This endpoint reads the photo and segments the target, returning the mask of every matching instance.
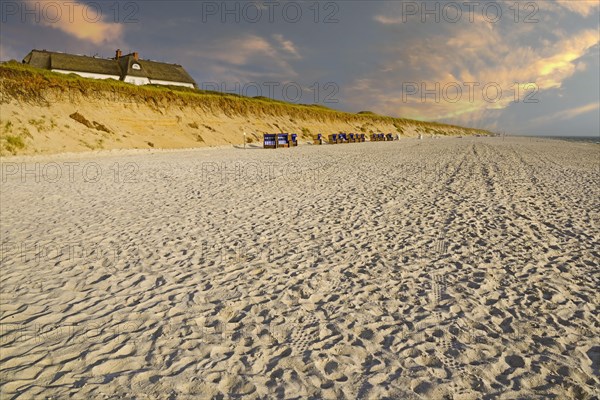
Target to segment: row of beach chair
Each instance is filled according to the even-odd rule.
[[[347,143],[364,142],[367,140],[365,134],[355,134],[351,133],[349,134],[341,133],[339,134],[335,134],[329,135],[329,144]],[[371,135],[370,141],[391,141],[395,140],[393,135],[390,133],[386,134],[380,133]],[[322,136],[319,134],[315,139],[314,144],[323,144]]]
[[[272,148],[291,147],[298,146],[297,135],[298,134],[280,133],[278,134],[264,134],[264,148]],[[366,134],[346,133],[339,133],[337,134],[329,134],[327,143],[331,144],[352,143],[366,142]],[[390,133],[386,134],[382,133],[371,134],[370,141],[393,141],[395,137]],[[320,145],[324,143],[323,134],[319,134],[313,137],[313,144]]]
[[[329,135],[328,139],[328,143],[332,144],[349,143],[354,143],[365,142],[366,138],[365,134],[360,134],[348,133],[350,134],[342,133],[334,134]],[[318,144],[322,144],[322,136],[321,139]]]
[[[277,134],[264,134],[264,148],[286,148],[298,146],[297,135],[298,134],[281,133]]]
[[[394,138],[392,134],[390,133],[386,134],[380,133],[376,133],[378,134],[372,134],[371,137],[371,141],[394,141]]]

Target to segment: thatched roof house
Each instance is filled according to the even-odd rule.
[[[115,79],[138,85],[151,84],[184,86],[194,88],[197,84],[181,65],[165,63],[140,59],[137,52],[122,56],[121,50],[117,50],[114,58],[108,59],[40,50],[33,50],[23,59],[23,63],[61,73],[74,73],[84,77],[100,79]]]

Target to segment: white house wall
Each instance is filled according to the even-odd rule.
[[[185,87],[194,88],[194,85],[190,83],[176,82],[172,81],[156,80],[150,80],[150,84],[167,85],[180,86]]]
[[[136,85],[157,84],[158,85],[170,85],[183,87],[194,88],[194,84],[188,83],[179,82],[160,80],[151,80],[145,77],[129,76],[125,76],[124,82],[130,83]],[[53,69],[52,71],[64,74],[70,74],[72,73],[86,78],[103,79],[111,79],[120,80],[120,76],[116,75],[109,75],[92,73],[75,71],[70,71],[57,69]]]
[[[112,79],[119,80],[120,76],[116,75],[112,75],[100,74],[84,72],[75,71],[71,71],[56,69],[52,69],[53,73],[54,72],[65,74],[75,74],[86,78],[101,79]]]
[[[125,76],[124,81],[127,83],[131,83],[135,85],[145,85],[150,83],[149,79],[145,77]]]

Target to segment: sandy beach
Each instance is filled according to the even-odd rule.
[[[464,137],[274,149],[239,148],[14,159],[2,160],[0,315],[0,394],[3,399],[538,399],[592,399],[600,396],[600,246],[600,145],[544,139]]]

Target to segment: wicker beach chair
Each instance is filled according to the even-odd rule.
[[[313,144],[318,145],[322,145],[323,143],[322,134],[318,134],[317,136],[313,137]]]
[[[290,137],[290,146],[295,147],[299,146],[298,145],[297,134],[291,134]]]
[[[275,134],[264,134],[263,137],[263,147],[266,148],[270,148],[274,149],[277,148],[277,135]]]
[[[338,142],[338,135],[336,134],[332,134],[330,135],[329,136],[329,144],[337,144]]]
[[[281,133],[277,134],[277,147],[289,147],[289,135],[286,133]]]

